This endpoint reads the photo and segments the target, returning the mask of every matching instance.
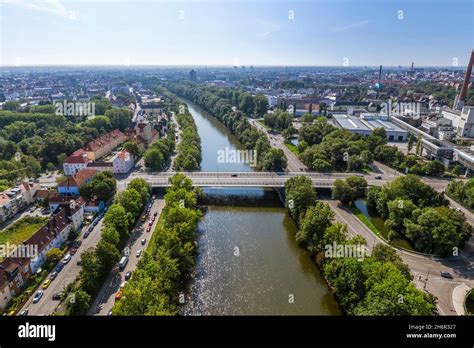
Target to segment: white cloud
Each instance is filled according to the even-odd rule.
[[[369,20],[364,20],[362,21],[361,21],[349,24],[345,26],[337,27],[332,27],[331,30],[333,32],[338,32],[347,31],[352,29],[361,27],[366,26],[369,22]]]
[[[277,25],[273,23],[269,22],[261,22],[262,30],[262,31],[256,34],[257,38],[264,39],[265,39],[271,34],[280,30],[280,27]]]
[[[67,9],[61,2],[61,0],[0,0],[0,4],[6,4],[17,7],[29,10],[44,12],[59,16],[71,20],[75,20],[78,18],[75,12]]]

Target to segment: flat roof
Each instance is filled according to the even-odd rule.
[[[364,122],[374,129],[377,128],[385,128],[387,132],[388,131],[399,132],[407,133],[407,131],[400,128],[393,123],[389,121],[379,120],[364,120]]]
[[[351,130],[358,131],[356,130],[362,131],[366,131],[370,132],[372,130],[366,125],[358,118],[345,115],[333,115],[333,117],[340,126],[346,129]]]

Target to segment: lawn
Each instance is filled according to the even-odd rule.
[[[285,142],[285,144],[290,151],[294,153],[298,156],[300,155],[298,148],[296,146],[289,142]]]
[[[349,208],[357,217],[360,221],[364,223],[372,232],[383,239],[384,239],[381,232],[376,227],[356,206],[351,204]]]
[[[30,237],[41,227],[46,223],[47,219],[46,217],[35,217],[27,216],[17,221],[10,226],[4,230],[0,232],[0,244],[4,244],[9,243],[18,245]]]

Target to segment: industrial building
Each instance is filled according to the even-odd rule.
[[[364,113],[359,117],[344,115],[334,115],[333,117],[339,127],[346,129],[353,133],[368,136],[377,128],[384,128],[387,134],[387,141],[399,141],[401,142],[406,141],[407,135],[407,131],[390,122],[388,116],[370,113]]]

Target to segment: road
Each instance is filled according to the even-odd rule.
[[[170,159],[170,164],[167,170],[167,172],[171,172],[173,169],[175,159],[178,155],[177,148],[181,141],[182,137],[182,130],[177,121],[176,117],[175,112],[171,112],[171,119],[174,124],[175,124],[176,128],[176,132],[175,136],[177,136],[175,150]]]
[[[107,278],[97,296],[88,314],[91,315],[107,315],[112,308],[115,302],[115,295],[120,288],[120,286],[125,280],[125,275],[128,271],[132,272],[136,269],[139,259],[136,255],[137,250],[145,250],[148,246],[162,210],[164,206],[164,198],[157,198],[153,203],[150,213],[151,217],[154,212],[158,212],[157,216],[152,225],[150,232],[145,231],[148,221],[148,220],[144,223],[138,222],[136,227],[127,244],[129,252],[129,260],[124,270],[119,271],[118,266],[115,266]],[[141,244],[142,238],[146,238],[146,241],[144,245]]]
[[[299,159],[298,156],[288,149],[284,142],[284,138],[279,134],[269,134],[267,129],[262,125],[254,119],[248,119],[251,125],[264,132],[269,140],[271,146],[275,148],[282,149],[287,159],[287,170],[293,172],[299,172],[303,170],[306,171],[308,170],[307,166],[302,163]]]
[[[75,280],[78,275],[81,268],[77,263],[80,259],[80,254],[90,248],[95,248],[99,241],[101,236],[100,232],[102,228],[103,220],[102,218],[97,225],[86,239],[83,238],[83,232],[90,226],[83,227],[80,237],[78,239],[83,242],[71,259],[58,274],[55,280],[53,280],[48,288],[42,291],[44,292],[43,296],[38,303],[34,304],[32,302],[33,295],[21,309],[28,309],[28,315],[50,315],[55,311],[60,302],[52,300],[53,294],[64,291],[64,288]],[[38,289],[41,289],[41,284]]]

